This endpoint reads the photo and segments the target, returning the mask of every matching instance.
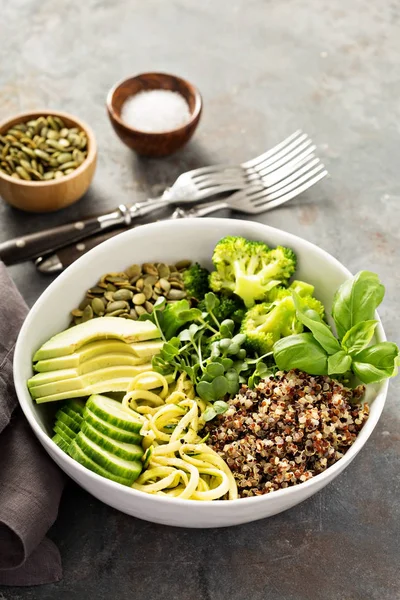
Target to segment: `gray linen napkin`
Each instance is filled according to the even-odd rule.
[[[43,449],[32,433],[21,410],[17,407],[18,403],[13,382],[12,363],[14,348],[17,336],[28,310],[22,298],[9,277],[3,264],[0,262],[0,585],[30,586],[59,581],[62,577],[61,561],[58,549],[45,535],[56,518],[60,499],[65,480],[64,476]]]

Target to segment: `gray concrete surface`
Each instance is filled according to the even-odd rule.
[[[399,294],[399,214],[400,44],[399,33],[400,4],[394,0],[279,0],[169,0],[60,1],[48,0],[0,0],[0,106],[1,118],[22,110],[50,107],[70,111],[91,123],[99,142],[99,164],[91,190],[77,205],[54,215],[29,216],[1,204],[1,239],[111,208],[119,202],[144,198],[170,184],[181,171],[215,162],[238,162],[254,156],[300,127],[315,139],[332,177],[279,210],[260,217],[260,221],[293,232],[321,246],[355,272],[363,268],[378,272],[388,291],[380,312],[389,338],[400,341]],[[400,436],[399,379],[392,382],[385,411],[367,446],[341,477],[307,502],[274,518],[235,528],[202,531],[173,529],[135,520],[106,507],[72,484],[67,489],[51,536],[61,549],[65,579],[56,585],[27,589],[2,589],[1,600],[80,600],[85,598],[167,600],[400,600]],[[195,138],[187,148],[169,159],[154,161],[138,160],[118,141],[108,122],[104,105],[107,90],[119,78],[145,70],[165,70],[185,76],[198,85],[204,97],[204,115]],[[28,302],[32,304],[49,282],[29,264],[9,269]]]

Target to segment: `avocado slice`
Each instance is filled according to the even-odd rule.
[[[160,338],[160,330],[150,321],[136,321],[114,317],[104,317],[90,320],[72,327],[54,336],[44,344],[35,354],[33,358],[34,362],[41,360],[74,354],[78,349],[87,344],[96,340],[113,339],[118,339],[128,344],[148,340]]]
[[[108,392],[126,392],[132,381],[132,376],[127,377],[121,377],[93,384],[85,388],[80,386],[83,382],[77,383],[77,388],[67,391],[55,392],[54,387],[49,391],[54,391],[46,396],[41,395],[36,398],[36,403],[39,404],[61,400],[72,399],[89,396],[93,394],[100,394]],[[160,387],[159,379],[151,374],[149,374],[141,380],[141,387],[148,390],[155,389]],[[174,382],[174,375],[170,374],[165,376],[168,383]],[[33,390],[31,390],[32,397],[35,398]]]
[[[39,373],[31,378],[28,382],[28,386],[33,397],[35,398],[80,388],[87,388],[92,385],[127,377],[133,378],[140,373],[151,370],[151,363],[135,366],[117,366],[94,370],[81,375],[77,369],[62,370],[50,372]]]
[[[34,365],[34,369],[38,372],[53,371],[53,370],[74,368],[101,355],[118,354],[125,357],[129,357],[129,361],[121,364],[141,364],[160,352],[163,344],[162,340],[147,341],[130,344],[117,340],[97,340],[97,341],[86,344],[76,352],[72,354],[49,359],[41,360]]]

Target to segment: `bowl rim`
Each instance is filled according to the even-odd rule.
[[[27,187],[52,186],[60,185],[73,179],[80,174],[84,172],[97,156],[97,145],[94,133],[90,126],[78,118],[71,114],[64,111],[59,111],[48,109],[39,109],[16,114],[12,117],[5,119],[0,122],[0,135],[3,135],[2,131],[10,122],[14,121],[14,124],[18,124],[26,120],[41,116],[57,116],[61,118],[66,118],[73,122],[87,134],[88,140],[88,154],[84,161],[73,172],[59,179],[31,181],[13,178],[0,170],[0,178],[13,184]]]
[[[184,133],[188,126],[192,125],[199,117],[202,111],[203,100],[200,92],[198,88],[188,80],[176,75],[159,71],[153,71],[149,72],[145,72],[119,80],[108,92],[106,100],[106,104],[109,114],[118,124],[134,134],[154,138],[166,135]],[[114,93],[125,83],[149,75],[155,75],[176,80],[182,82],[193,90],[193,94],[195,101],[195,106],[193,111],[190,115],[190,119],[183,125],[177,128],[156,132],[148,132],[134,128],[127,123],[119,116],[114,108]]]
[[[61,465],[64,461],[74,470],[81,472],[82,476],[111,490],[139,499],[149,499],[149,494],[123,485],[103,477],[91,471],[73,459],[59,448],[47,433],[43,431],[36,419],[32,409],[33,401],[30,397],[25,381],[19,374],[19,359],[23,351],[25,333],[34,321],[37,312],[50,294],[55,286],[59,287],[73,273],[90,264],[92,256],[102,247],[107,246],[112,247],[116,239],[125,237],[127,242],[131,236],[135,236],[138,229],[145,233],[152,230],[163,229],[172,223],[179,227],[191,223],[199,227],[199,219],[187,218],[180,221],[170,221],[166,220],[148,224],[123,232],[95,247],[72,264],[49,285],[31,308],[22,326],[16,342],[13,367],[14,383],[19,403],[33,431],[45,449],[50,449],[59,457]],[[255,508],[258,503],[268,501],[268,498],[289,498],[296,495],[300,488],[305,491],[317,487],[317,491],[334,478],[347,466],[364,446],[379,421],[385,402],[389,384],[389,379],[379,383],[379,389],[371,401],[381,403],[373,419],[370,414],[354,443],[340,459],[321,473],[300,484],[279,490],[263,495],[218,502],[210,500],[201,502],[201,506],[212,507],[218,511],[229,510],[229,506],[236,507],[251,503]],[[284,233],[291,240],[298,240],[308,248],[319,252],[328,262],[332,262],[351,278],[351,273],[341,262],[325,250],[299,236],[271,226],[251,221],[235,220],[244,226],[253,225],[255,233],[265,231]],[[167,502],[172,506],[191,507],[199,506],[199,501],[162,496],[151,495],[151,501],[162,506]],[[377,332],[379,341],[386,341],[386,336],[379,315],[375,314],[378,321]],[[221,218],[207,218],[200,221],[215,227],[228,219]]]

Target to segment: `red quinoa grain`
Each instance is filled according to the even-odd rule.
[[[210,434],[208,443],[227,462],[236,480],[240,497],[261,495],[306,481],[326,469],[340,459],[354,442],[369,414],[369,405],[358,403],[366,391],[363,385],[351,390],[327,376],[312,376],[296,370],[286,373],[280,372],[260,382],[253,390],[244,385],[236,396],[228,401],[229,409],[206,427]]]

